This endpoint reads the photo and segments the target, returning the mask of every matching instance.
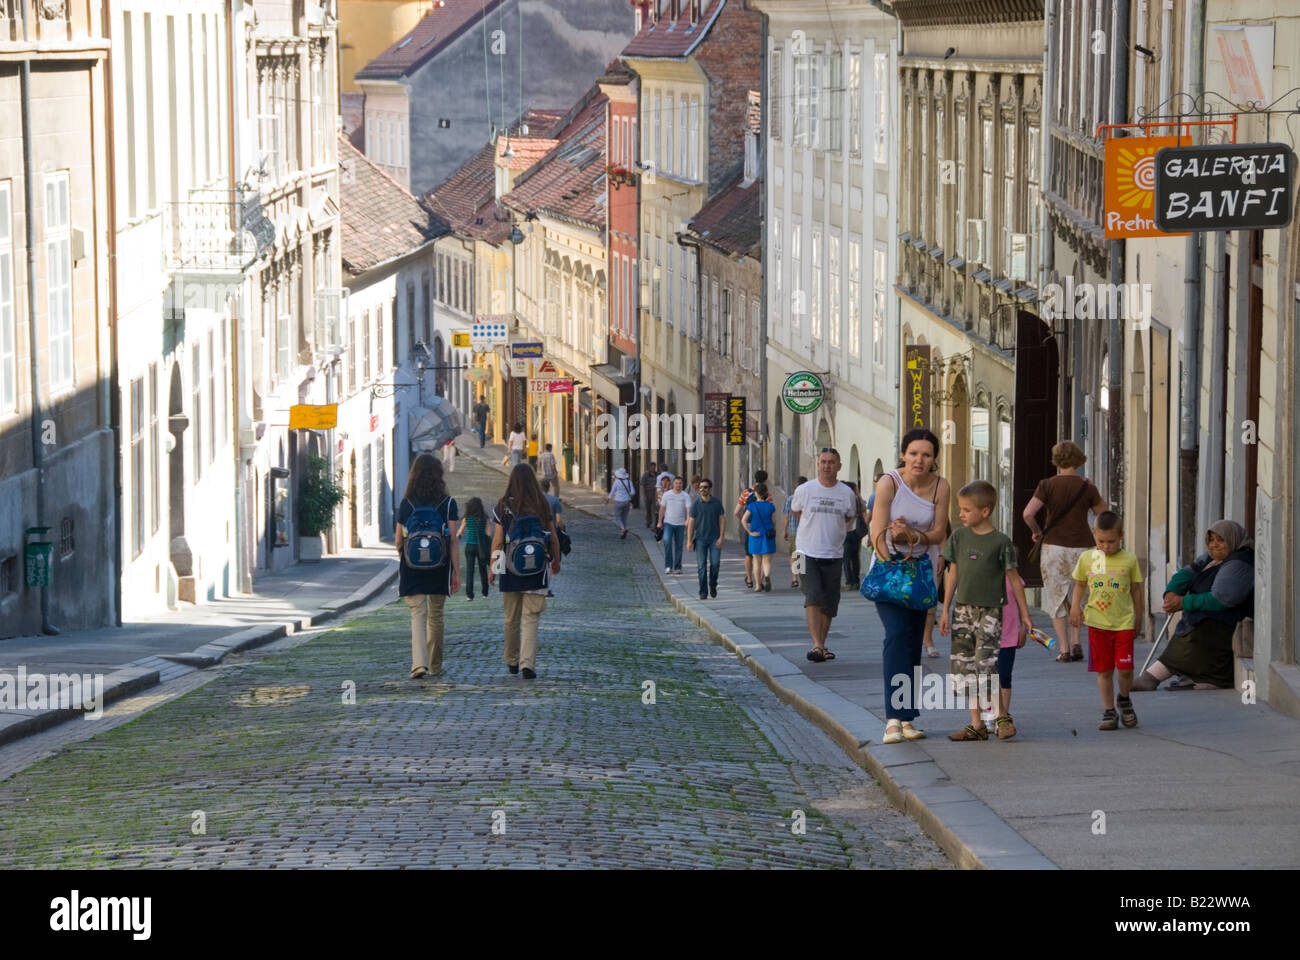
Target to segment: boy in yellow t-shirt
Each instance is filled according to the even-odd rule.
[[[1125,727],[1134,727],[1139,723],[1129,696],[1132,687],[1134,640],[1143,616],[1141,574],[1136,555],[1121,548],[1121,519],[1117,514],[1107,511],[1097,516],[1093,532],[1096,548],[1082,553],[1073,573],[1075,582],[1070,617],[1072,626],[1088,625],[1089,670],[1096,673],[1104,710],[1100,730],[1116,730],[1121,719]],[[1118,669],[1119,696],[1116,701],[1112,678]],[[1082,604],[1086,592],[1088,596],[1086,608]]]

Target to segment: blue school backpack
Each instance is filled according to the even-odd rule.
[[[523,579],[535,577],[544,572],[549,561],[549,538],[543,530],[539,518],[534,515],[516,515],[509,527],[505,540],[504,561],[507,571],[515,577]]]
[[[416,506],[403,524],[406,534],[403,544],[403,555],[409,568],[415,570],[427,571],[443,568],[448,561],[449,547],[449,529],[443,511],[450,500],[449,496],[438,506]]]

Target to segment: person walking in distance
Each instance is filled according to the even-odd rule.
[[[606,503],[613,502],[615,506],[615,520],[620,527],[620,539],[626,538],[627,532],[627,520],[633,493],[633,487],[625,468],[619,467],[615,471],[610,491]]]
[[[522,423],[516,422],[513,426],[512,430],[508,437],[507,444],[509,451],[511,466],[516,466],[523,461],[527,440]]]
[[[859,510],[857,515],[845,535],[843,560],[845,586],[850,589],[858,589],[861,582],[861,544],[868,530],[865,505],[862,501],[856,484],[849,482],[846,484],[858,498]]]
[[[443,612],[446,598],[460,589],[460,564],[456,528],[459,507],[447,491],[441,463],[432,454],[424,453],[416,457],[411,467],[405,492],[398,510],[395,544],[399,555],[399,594],[410,609],[412,663],[410,679],[439,675],[442,671],[444,628]]]
[[[490,407],[481,397],[478,402],[472,407],[472,413],[474,417],[475,429],[478,435],[480,443],[480,449],[484,448],[486,439],[486,430],[490,413]]]
[[[557,461],[553,453],[552,443],[546,443],[543,452],[539,458],[539,471],[543,480],[550,481],[550,487],[557,497],[560,492]]]
[[[657,486],[657,466],[654,461],[650,461],[639,479],[639,488],[645,512],[645,525],[648,530],[654,525],[657,514],[656,492]]]
[[[734,513],[735,517],[739,520],[757,497],[752,486],[741,491]],[[754,587],[753,557],[749,552],[749,543],[747,537],[742,543],[745,553],[745,582],[747,587]],[[754,484],[765,483],[768,476],[765,470],[760,469],[754,472],[753,476]]]
[[[683,546],[688,515],[691,505],[691,498],[684,488],[684,480],[681,476],[673,479],[672,489],[662,497],[657,524],[663,531],[663,538],[665,562],[665,573],[681,573]]]
[[[772,502],[766,483],[757,483],[754,489],[757,498],[745,512],[742,518],[742,525],[748,537],[749,552],[754,559],[755,592],[771,591],[771,571],[772,557],[775,552],[775,506]]]
[[[818,663],[836,658],[825,646],[831,622],[838,612],[843,559],[843,543],[848,524],[852,523],[859,510],[858,498],[847,485],[836,479],[842,464],[837,450],[825,447],[819,454],[817,478],[798,487],[794,492],[791,515],[799,521],[796,549],[802,560],[800,581],[804,596],[804,612],[813,646],[806,659]]]
[[[454,472],[457,450],[455,443],[454,438],[449,438],[444,445],[443,450],[444,472],[449,473]]]
[[[725,533],[725,511],[723,505],[712,496],[712,480],[702,477],[700,485],[700,498],[691,506],[686,529],[687,549],[696,553],[699,591],[699,599],[703,600],[710,596],[717,598],[717,584],[721,550]]]
[[[474,577],[476,569],[480,578],[482,594],[485,599],[488,595],[488,566],[490,555],[490,541],[488,529],[488,521],[481,498],[473,497],[466,503],[465,516],[460,525],[458,536],[465,546],[465,568],[468,572],[465,581],[467,602],[474,600]]]
[[[796,552],[795,547],[797,539],[798,519],[791,514],[792,496],[787,496],[784,501],[782,507],[784,534],[792,578],[792,588],[799,588],[799,579],[796,567]],[[798,476],[795,488],[807,482],[806,476]]]
[[[939,451],[939,439],[930,431],[916,428],[903,436],[901,446],[902,466],[885,474],[877,481],[871,514],[870,531],[873,565],[877,558],[876,544],[884,543],[886,555],[928,555],[933,569],[948,525],[950,489],[947,482],[933,467]],[[920,700],[915,681],[920,666],[927,612],[880,601],[875,605],[885,631],[882,653],[886,723],[883,744],[925,738],[925,733],[914,726]]]
[[[497,503],[493,519],[497,525],[492,544],[492,565],[489,582],[495,582],[499,571],[505,618],[504,655],[510,674],[521,673],[524,679],[535,679],[540,614],[545,610],[550,575],[560,573],[560,548],[551,511],[530,464],[517,464],[511,471],[505,494]]]

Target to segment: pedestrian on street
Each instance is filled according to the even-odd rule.
[[[886,554],[928,555],[933,569],[946,532],[950,491],[947,481],[930,466],[938,460],[939,440],[931,431],[916,428],[904,435],[901,442],[902,466],[883,475],[876,485],[870,528],[873,564],[878,560],[875,548],[883,532]],[[916,688],[928,610],[914,610],[885,602],[875,603],[885,631],[882,655],[887,726],[882,742],[891,743],[924,738],[924,732],[914,727],[920,691]]]
[[[771,591],[771,571],[772,557],[775,552],[775,506],[772,502],[766,483],[757,483],[754,489],[756,499],[743,514],[741,521],[748,538],[748,547],[754,563],[754,592]]]
[[[796,548],[802,559],[801,585],[804,596],[805,616],[813,646],[807,654],[807,660],[819,663],[836,658],[825,646],[831,622],[838,612],[843,559],[843,543],[848,524],[852,523],[859,510],[857,496],[836,477],[842,465],[838,451],[828,447],[819,452],[817,478],[802,485],[794,491],[791,515],[799,520]]]
[[[505,631],[504,655],[510,674],[521,673],[524,679],[535,679],[540,614],[545,610],[550,575],[560,573],[560,548],[551,511],[530,464],[517,464],[511,471],[504,496],[498,501],[493,519],[497,525],[492,544],[492,566],[488,582],[496,582],[497,570],[501,570],[499,587],[503,596]]]
[[[738,520],[757,498],[751,485],[741,491],[733,514]],[[749,543],[747,537],[742,544],[745,554],[745,580],[746,586],[752,588],[755,584],[754,563],[753,558],[749,551]],[[765,470],[760,469],[754,472],[753,479],[754,484],[763,483],[767,481],[768,476]]]
[[[656,493],[657,485],[657,464],[651,460],[639,480],[639,489],[645,512],[645,525],[648,530],[654,525],[657,515]]]
[[[1088,458],[1074,442],[1060,441],[1052,448],[1051,456],[1058,473],[1039,482],[1022,514],[1035,544],[1041,544],[1039,562],[1043,582],[1041,606],[1052,619],[1059,646],[1058,663],[1083,660],[1079,628],[1069,624],[1071,596],[1074,587],[1073,572],[1081,555],[1094,547],[1094,539],[1088,523],[1089,509],[1097,516],[1110,509],[1093,483],[1078,473]],[[1040,528],[1037,516],[1045,506],[1047,510],[1046,525]],[[1031,549],[1028,560],[1033,561],[1035,552]]]
[[[677,477],[673,480],[672,489],[663,496],[660,506],[657,525],[663,529],[663,538],[665,562],[665,573],[681,573],[683,546],[689,511],[692,505],[690,495],[685,491],[683,477]]]
[[[511,466],[517,466],[523,461],[527,438],[524,432],[524,427],[522,423],[516,422],[513,426],[507,441]]]
[[[490,534],[488,528],[489,522],[481,499],[476,496],[468,500],[458,534],[465,546],[465,569],[469,571],[465,581],[467,600],[471,602],[474,598],[474,576],[477,568],[480,578],[482,594],[485,598],[489,595],[488,578],[488,565],[490,557]]]
[[[395,542],[399,557],[399,596],[406,602],[411,615],[412,680],[442,673],[444,627],[443,611],[446,598],[460,589],[460,563],[456,527],[458,504],[447,492],[442,465],[431,453],[421,453],[412,463],[403,499],[399,505]]]
[[[557,497],[560,492],[557,461],[552,451],[552,443],[547,443],[539,459],[539,471],[543,480],[550,480],[551,489]]]
[[[865,505],[861,499],[857,485],[851,482],[845,483],[858,499],[858,513],[845,535],[843,561],[845,587],[854,590],[859,588],[861,581],[861,547],[862,541],[869,529],[865,514]]]
[[[620,527],[620,539],[626,538],[627,532],[627,520],[633,493],[633,488],[626,469],[619,467],[615,471],[610,491],[606,503],[613,502],[615,506],[615,521]]]
[[[474,416],[475,428],[480,441],[480,450],[485,446],[486,436],[486,430],[490,413],[490,406],[481,398],[472,408],[472,412]]]
[[[449,473],[454,472],[455,462],[457,451],[453,437],[445,442],[443,449],[444,472]]]
[[[710,596],[717,598],[717,584],[722,545],[725,534],[725,511],[722,503],[712,497],[712,480],[702,477],[700,487],[700,500],[691,506],[686,531],[687,549],[696,553],[699,599],[703,600]]]
[[[1143,622],[1143,580],[1137,556],[1121,547],[1122,525],[1120,515],[1106,511],[1097,516],[1093,530],[1096,547],[1081,554],[1073,574],[1075,585],[1072,597],[1070,620],[1072,626],[1088,625],[1089,671],[1096,674],[1104,711],[1099,730],[1117,730],[1121,721],[1127,729],[1139,724],[1130,697],[1133,685],[1134,640]],[[1118,682],[1118,699],[1113,685],[1116,678]]]
[[[792,579],[792,588],[799,588],[799,580],[796,565],[796,550],[797,532],[799,524],[798,519],[791,514],[792,495],[785,498],[782,507],[784,530],[784,537],[789,560]],[[796,480],[795,488],[807,482],[807,478],[801,475]]]
[[[1010,582],[1019,616],[1019,640],[1022,646],[1031,622],[1021,578],[1007,576],[1017,568],[1016,550],[1009,536],[994,527],[990,518],[997,505],[997,489],[985,480],[975,480],[962,487],[957,495],[961,525],[944,544],[943,554],[947,564],[942,614],[939,623],[940,633],[948,633],[951,622],[951,649],[950,672],[957,693],[965,692],[969,707],[970,723],[948,737],[953,741],[985,741],[990,737],[984,714],[993,710],[992,692],[997,681],[1003,630],[1003,610],[1009,599],[1006,588]],[[998,739],[1007,739],[1016,733],[1009,715],[996,714]]]

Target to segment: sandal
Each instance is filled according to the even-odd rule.
[[[821,651],[825,660],[828,661],[836,659],[835,654],[827,649],[823,648]]]
[[[987,726],[978,728],[968,724],[962,730],[949,735],[950,741],[987,741],[989,738],[989,732]]]
[[[1064,650],[1054,659],[1060,663],[1067,663],[1072,662],[1072,657],[1070,653]]]
[[[1013,718],[1009,715],[1006,715],[995,718],[996,732],[999,740],[1009,739],[1015,736],[1017,732],[1013,722]]]
[[[926,738],[925,732],[916,728],[909,720],[902,722],[902,734],[905,739],[910,740],[917,740]]]
[[[881,743],[889,744],[902,742],[903,736],[900,722],[896,719],[892,719],[887,722],[885,733]]]
[[[1084,656],[1081,645],[1072,645],[1070,657],[1072,661],[1080,661],[1084,659]]]
[[[932,646],[926,646],[927,656],[930,658],[937,658],[940,656],[939,652],[936,647]]]
[[[1125,728],[1131,728],[1138,725],[1138,719],[1130,698],[1117,697],[1116,703],[1121,722]]]
[[[422,679],[430,674],[427,668],[423,666],[416,666],[410,672],[410,680]]]
[[[754,581],[750,576],[746,576],[745,583],[748,588],[754,588]]]
[[[809,661],[819,663],[824,662],[827,658],[823,649],[814,647],[812,650],[808,651],[806,656]]]

